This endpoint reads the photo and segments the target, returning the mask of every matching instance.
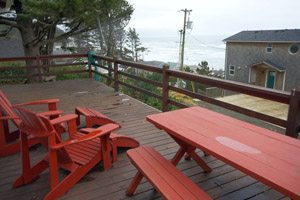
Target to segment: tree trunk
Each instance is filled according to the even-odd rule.
[[[28,20],[17,20],[17,22],[20,28],[19,29],[21,33],[22,41],[23,41],[24,53],[26,57],[37,56],[41,55],[40,54],[39,49],[39,45],[40,44],[35,41],[35,35],[32,22]],[[39,82],[39,79],[38,74],[43,72],[38,70],[41,70],[37,68],[28,68],[27,71],[28,82],[31,83]],[[35,66],[39,65],[38,64],[36,59],[32,60],[26,60],[26,66],[30,67]]]
[[[42,53],[40,50],[40,54],[45,55],[52,55],[53,53],[54,44],[55,43],[51,42],[46,45],[45,44],[45,49]],[[56,29],[56,24],[54,25],[52,25],[48,32],[47,37],[48,40],[50,40],[54,38],[55,37]],[[43,62],[44,65],[51,65],[53,64],[53,60],[51,59],[45,59]],[[45,68],[44,67],[44,72],[50,72],[50,71],[49,67]]]

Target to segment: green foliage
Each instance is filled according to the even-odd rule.
[[[125,39],[126,45],[126,46],[124,50],[124,57],[129,60],[137,61],[140,60],[141,53],[145,52],[147,49],[147,48],[140,46],[142,45],[140,41],[139,35],[136,31],[135,28],[129,28],[129,29],[126,35],[126,41]]]
[[[54,42],[63,40],[69,37],[91,31],[99,27],[97,21],[99,18],[104,28],[104,32],[108,35],[106,38],[112,50],[111,53],[115,53],[113,47],[116,42],[110,42],[117,38],[116,34],[119,30],[124,30],[124,28],[128,23],[133,12],[133,7],[125,0],[85,0],[87,1],[78,0],[14,0],[14,10],[17,15],[17,19],[9,18],[11,26],[19,29],[21,33],[26,33],[26,36],[22,37],[24,45],[26,51],[34,51],[30,49],[34,47],[40,49],[40,53],[47,54],[52,54],[52,46]],[[63,27],[64,32],[57,34],[55,33],[58,26]],[[0,22],[7,19],[5,17],[0,18]],[[114,54],[110,54],[111,57]]]
[[[190,91],[196,92],[195,91],[195,84],[194,82],[185,80],[186,85],[185,88],[186,89]],[[183,69],[183,71],[191,73],[194,73],[194,69],[193,71],[189,66],[184,66]]]
[[[27,82],[26,74],[26,70],[24,69],[13,69],[9,70],[0,70],[0,84],[22,84]],[[88,78],[88,73],[82,73],[74,74],[76,73],[68,74],[68,71],[84,70],[86,66],[65,66],[63,67],[58,67],[52,68],[50,69],[50,73],[56,73],[59,75],[56,75],[56,80],[62,80],[75,79]],[[6,67],[18,67],[25,66],[25,62],[0,62],[0,69],[5,66]],[[26,76],[23,78],[8,78],[11,76]],[[61,73],[65,72],[65,74]]]
[[[134,8],[125,0],[88,0],[84,1],[80,0],[14,0],[14,5],[12,8],[11,13],[17,16],[16,18],[6,17],[10,15],[0,17],[0,24],[2,23],[18,29],[21,33],[24,46],[24,52],[26,56],[47,55],[51,55],[53,51],[53,46],[55,42],[64,41],[68,38],[88,32],[87,38],[92,35],[96,35],[94,31],[98,26],[97,20],[103,22],[104,32],[106,33],[107,49],[107,56],[114,56],[115,54],[118,43],[120,37],[117,35],[122,35],[124,28],[128,23]],[[27,60],[27,65],[35,65],[34,61]],[[58,27],[62,27],[62,33],[56,33]],[[35,78],[30,78],[29,82],[36,82]],[[35,69],[31,69],[31,74],[35,73]],[[8,31],[2,32],[0,33],[3,34]]]
[[[86,1],[78,0],[51,0],[53,1],[45,0],[22,0],[22,12],[18,13],[18,17],[25,19],[37,19],[37,26],[43,26],[46,24],[50,25],[54,23],[57,24],[63,24],[71,29],[79,23],[83,23],[88,26],[95,26],[94,22],[95,18],[94,17],[97,11],[97,9],[102,10],[99,4],[102,0],[90,0]]]
[[[161,110],[162,108],[162,104],[161,100],[157,99],[158,98],[151,97],[143,93],[137,91],[133,89],[126,87],[121,87],[121,92],[122,92],[139,100],[151,106]],[[122,81],[133,86],[144,89],[148,91],[156,94],[161,95],[161,89],[151,84],[141,81],[125,77],[121,76],[123,77],[120,77]],[[161,81],[162,79],[162,75],[157,73],[153,73],[141,72],[137,74],[136,74],[134,69],[130,68],[125,72],[142,77],[150,80]]]
[[[22,76],[26,75],[26,74],[25,70],[21,69],[13,69],[11,70],[0,70],[0,80],[0,85],[3,84],[15,84],[24,83],[26,79],[27,78],[8,78],[11,76]],[[23,62],[0,62],[0,68],[1,69],[1,67],[18,67],[25,66],[25,63]]]
[[[58,73],[56,76],[56,80],[64,80],[75,79],[88,78],[88,73],[82,73],[74,74],[76,73],[68,74],[67,73],[68,71],[83,70],[86,68],[83,66],[65,66],[63,67],[55,68],[51,69],[51,72],[54,73]],[[59,74],[60,73],[62,73],[65,72],[65,74]]]
[[[119,88],[121,89],[120,91],[141,101],[147,104],[160,110],[162,110],[162,101],[159,99],[150,96],[146,94],[142,93],[130,88],[124,86],[124,87]],[[161,88],[155,86],[149,83],[125,77],[120,77],[122,81],[133,86],[144,89],[150,92],[160,95],[162,95],[162,91]],[[151,80],[159,82],[162,82],[162,74],[143,71],[136,74],[134,69],[130,68],[125,72]],[[183,103],[185,102],[181,99],[171,96],[169,98],[175,101]],[[169,110],[173,110],[178,109],[178,108],[172,105],[169,105]],[[177,80],[174,78],[170,78],[170,82],[174,84]]]
[[[134,10],[132,6],[125,0],[102,0],[99,4],[101,8],[101,13],[99,13],[101,24],[103,30],[103,34],[105,41],[106,45],[105,47],[103,42],[100,44],[102,49],[104,49],[107,56],[118,56],[122,57],[123,51],[123,45],[125,38],[125,28],[128,24],[132,14]]]
[[[212,71],[210,69],[207,61],[202,61],[202,62],[198,64],[198,66],[195,71],[190,67],[189,66],[185,66],[183,67],[183,71],[191,73],[195,73],[195,72],[200,75],[211,76]],[[207,87],[208,86],[198,83],[192,81],[184,80],[186,84],[184,89],[191,91],[196,92],[200,90],[201,91],[205,91]]]
[[[201,75],[205,75],[210,76],[212,71],[210,69],[208,65],[208,62],[207,61],[203,61],[197,65],[200,66],[196,68],[196,72]]]

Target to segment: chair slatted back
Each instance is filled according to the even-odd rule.
[[[12,105],[3,92],[0,89],[0,111],[4,117],[5,116],[16,117],[16,115],[13,110],[12,107],[13,107]],[[19,126],[21,122],[21,120],[16,118],[12,119],[12,121],[16,124],[14,125]]]
[[[14,109],[15,112],[19,117],[22,121],[19,127],[21,131],[34,136],[35,137],[40,137],[38,138],[44,137],[48,137],[53,131],[52,126],[46,125],[43,120],[34,113],[30,111],[23,108],[18,108]]]
[[[57,132],[51,123],[50,120],[43,116],[39,116],[39,115],[33,112],[23,108],[15,108],[15,113],[19,116],[22,121],[19,127],[19,128],[22,133],[26,133],[28,135],[39,138],[41,143],[48,149],[49,146],[53,145],[62,141],[62,140]],[[62,148],[58,150],[58,161],[61,163],[71,163],[73,162],[71,158],[65,148]],[[49,137],[54,137],[55,141],[50,142]]]

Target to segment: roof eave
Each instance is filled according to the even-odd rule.
[[[259,65],[264,64],[280,72],[284,72],[287,70],[285,69],[281,69],[268,62],[264,61],[257,63],[251,65],[251,67]]]
[[[251,41],[235,40],[223,40],[223,42],[229,43],[227,42],[234,43],[300,43],[300,41]]]

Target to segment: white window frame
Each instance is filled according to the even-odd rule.
[[[234,76],[235,74],[235,66],[233,65],[229,65],[229,69],[228,67],[229,71],[230,72],[228,72],[230,76]]]
[[[297,54],[300,50],[300,45],[296,43],[290,45],[288,50],[289,54],[293,55]],[[295,53],[291,52],[291,49],[293,45],[297,45],[298,47],[298,49]]]
[[[266,49],[266,53],[272,53],[273,49],[273,44],[272,43],[268,43]]]

